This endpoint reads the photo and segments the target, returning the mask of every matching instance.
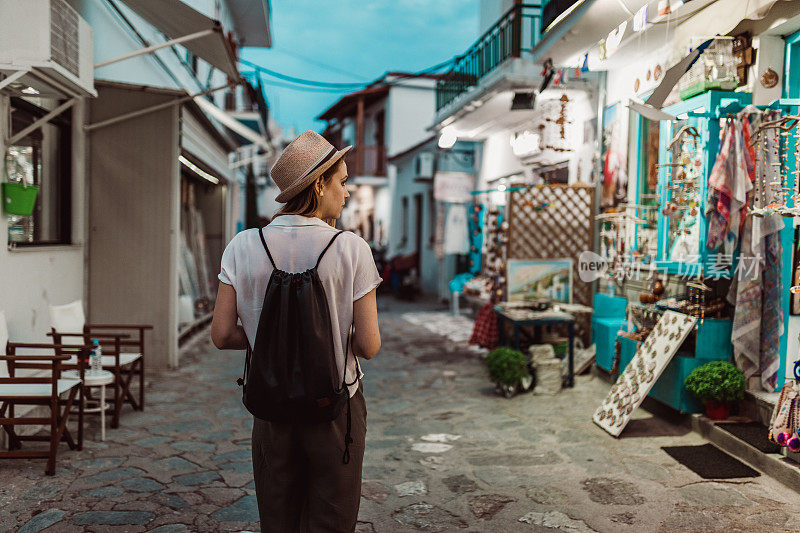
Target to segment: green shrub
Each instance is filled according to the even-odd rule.
[[[701,401],[735,401],[743,398],[746,385],[743,373],[734,365],[726,361],[712,361],[692,371],[686,379],[685,383],[686,389]]]
[[[529,376],[527,365],[527,359],[522,352],[506,347],[500,347],[489,353],[485,360],[490,376],[493,381],[507,385],[516,385],[524,378]]]

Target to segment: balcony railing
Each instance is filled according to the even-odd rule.
[[[437,112],[475,85],[485,76],[506,60],[513,57],[520,57],[523,51],[531,51],[540,39],[542,10],[540,4],[517,4],[505,14],[468,49],[466,53],[456,58],[453,68],[441,79],[437,81],[436,94],[436,106]]]
[[[367,146],[356,146],[345,155],[345,161],[347,165],[349,174],[354,177],[363,175],[372,176],[386,176],[387,163],[386,152],[386,147],[382,145]]]

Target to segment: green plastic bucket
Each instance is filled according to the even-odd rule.
[[[38,186],[27,186],[19,183],[5,182],[1,184],[2,188],[3,209],[8,214],[23,216],[29,216],[32,214],[39,188]]]

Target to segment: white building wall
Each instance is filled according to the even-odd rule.
[[[510,134],[507,130],[489,135],[484,142],[483,153],[479,176],[479,188],[484,188],[486,184],[494,180],[513,174],[523,172],[524,168],[518,157],[514,155],[510,143]]]
[[[427,79],[403,80],[391,89],[386,106],[387,110],[387,134],[386,138],[387,154],[391,156],[402,152],[419,143],[432,134],[426,129],[434,122],[435,112],[435,81]]]
[[[85,145],[82,140],[73,141],[72,164],[72,244],[63,246],[40,246],[8,249],[8,217],[0,211],[0,290],[0,310],[5,313],[8,324],[10,340],[21,342],[48,342],[46,334],[50,329],[48,306],[61,304],[85,298],[84,254],[85,232],[86,227],[84,217],[85,207],[84,188],[85,170]],[[80,138],[80,126],[85,109],[83,101],[73,106],[73,139]],[[0,119],[0,153],[6,153],[3,141],[8,135],[7,131],[8,121]],[[7,117],[9,110],[9,98],[0,95],[0,117]]]

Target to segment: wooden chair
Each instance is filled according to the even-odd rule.
[[[66,426],[76,394],[82,400],[81,380],[61,377],[62,364],[74,355],[80,362],[88,353],[84,347],[68,346],[59,346],[47,343],[10,343],[4,315],[0,311],[0,355],[0,373],[0,427],[8,436],[8,451],[0,450],[0,458],[48,458],[45,474],[54,475],[58,445],[63,439],[71,449],[82,449],[83,431],[83,402],[79,400],[77,439],[77,444]],[[14,408],[19,406],[48,406],[50,412],[49,416],[17,416]],[[18,435],[14,427],[23,425],[45,425],[50,427],[50,435]],[[49,441],[49,450],[22,450],[22,441]],[[17,354],[16,349],[46,351],[57,349],[66,352],[60,355]],[[18,374],[18,370],[35,370],[39,372],[24,376]]]
[[[127,402],[136,410],[143,410],[145,401],[145,345],[144,332],[154,328],[149,325],[86,324],[82,301],[78,300],[71,303],[59,306],[50,306],[51,334],[55,343],[61,345],[90,345],[94,339],[99,340],[103,351],[102,364],[103,368],[113,372],[115,376],[114,393],[110,400],[115,404],[111,425],[112,429],[118,427],[122,405]],[[138,399],[131,391],[131,382],[137,374],[139,378]],[[74,364],[75,360],[71,359],[68,364]],[[122,332],[132,330],[132,334]]]

